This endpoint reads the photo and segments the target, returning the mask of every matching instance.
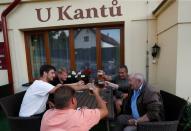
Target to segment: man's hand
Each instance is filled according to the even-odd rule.
[[[84,81],[81,80],[77,82],[76,85],[78,89],[76,90],[83,90],[88,89],[84,82]]]
[[[101,88],[97,88],[94,84],[90,83],[89,84],[88,86],[90,91],[91,92],[95,95],[99,95],[100,89]]]
[[[60,87],[64,85],[60,84],[57,84],[56,87],[60,88]]]
[[[122,94],[123,98],[123,99],[127,99],[128,95],[128,93],[124,93]]]
[[[109,85],[109,81],[104,81],[105,86],[108,87]]]
[[[52,101],[48,101],[48,105],[50,109],[55,108],[55,106],[53,102]]]
[[[137,120],[135,119],[129,119],[128,121],[128,125],[133,126],[137,126]]]
[[[111,89],[118,89],[119,87],[119,85],[113,83],[108,81],[105,81],[104,83],[106,88],[107,87],[109,86],[113,88]]]
[[[77,86],[84,86],[85,85],[84,81],[81,80],[77,82]]]
[[[110,81],[112,80],[112,77],[108,75],[105,75],[104,73],[103,77],[105,80]]]
[[[84,85],[84,81],[77,81],[79,82],[69,84],[65,84],[63,85],[69,86],[75,90],[77,91],[82,90],[83,90],[87,89],[85,83]]]

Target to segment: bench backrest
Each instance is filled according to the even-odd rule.
[[[2,108],[4,112],[7,117],[10,116],[18,116],[18,115],[22,101],[23,97],[24,97],[25,91],[22,92],[14,94],[16,95],[11,95],[0,99],[0,103],[1,107]]]
[[[162,97],[164,106],[165,116],[165,120],[168,121],[180,120],[183,113],[183,111],[187,103],[187,101],[177,96],[162,90],[161,89],[160,93]]]
[[[21,92],[19,93],[14,94],[16,95],[11,95],[0,99],[0,104],[2,109],[6,116],[8,120],[11,131],[40,131],[41,119],[43,118],[39,116],[23,117],[19,117],[19,112],[23,97],[24,97],[25,92]]]

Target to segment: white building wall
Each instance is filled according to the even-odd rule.
[[[161,48],[160,56],[159,57],[157,67],[157,85],[160,86],[161,89],[168,91],[175,94],[176,92],[176,76],[177,70],[176,72],[177,56],[177,45],[178,29],[177,25],[178,17],[178,6],[177,2],[174,2],[174,3],[159,15],[157,19],[157,29],[158,39],[158,43]]]
[[[127,19],[128,18],[125,23],[125,61],[129,69],[129,72],[132,73],[138,72],[143,73],[146,78],[146,52],[148,48],[149,54],[149,81],[151,84],[155,84],[155,74],[152,73],[154,67],[151,62],[152,58],[151,57],[151,47],[156,40],[156,20],[152,17],[151,12],[152,14],[152,10],[158,3],[159,5],[159,1],[150,1],[147,5],[147,1],[140,1],[132,2],[132,1],[126,4],[130,5],[126,8],[127,15]],[[147,43],[147,39],[148,41],[148,46]],[[136,11],[134,10],[136,7]],[[149,19],[151,20],[146,20]]]
[[[189,15],[189,13],[191,10],[191,1],[189,0],[178,0],[178,22],[181,22],[179,23],[184,22],[191,22],[191,15]]]
[[[15,89],[13,90],[16,92],[23,90],[25,89],[20,87],[22,87],[21,85],[27,82],[28,82],[28,77],[27,66],[25,50],[25,44],[24,40],[23,33],[18,30],[11,30],[9,31],[9,35],[10,51],[11,59],[12,69],[14,84]],[[19,38],[21,39],[18,39]]]
[[[162,32],[174,25],[178,22],[178,2],[176,1],[174,2],[172,3],[174,4],[172,4],[164,11],[159,15],[158,20],[157,18],[158,24],[157,22],[158,28],[157,26],[158,33]]]
[[[131,62],[132,66],[132,70],[135,72],[139,72],[144,74],[146,78],[146,66],[148,66],[148,75],[148,79],[149,83],[156,86],[156,65],[154,64],[152,64],[152,60],[151,49],[154,44],[156,41],[156,19],[150,19],[152,20],[148,20],[132,21],[132,31],[131,33],[132,43],[130,48],[132,52],[131,53],[131,59],[135,61],[133,61]],[[148,57],[148,65],[147,64],[147,51],[149,52]],[[141,50],[136,50],[140,48]],[[148,40],[148,44],[147,42]]]
[[[99,18],[84,19],[74,20],[68,20],[58,21],[57,7],[70,5],[72,6],[69,14],[73,13],[76,8],[84,9],[92,7],[96,7],[98,10],[103,4],[106,7],[112,7],[112,0],[98,0],[94,1],[84,0],[71,0],[65,1],[60,0],[60,1],[39,2],[27,3],[21,3],[9,14],[7,18],[9,34],[11,57],[13,72],[14,84],[16,92],[24,89],[20,87],[22,84],[28,82],[28,77],[25,48],[24,35],[22,30],[51,27],[56,28],[66,27],[68,25],[92,24],[97,23],[108,22],[112,22],[125,21],[124,29],[125,33],[125,63],[127,64],[130,73],[134,72],[138,72],[143,73],[146,77],[146,49],[151,47],[156,40],[154,36],[156,31],[155,24],[156,20],[150,20],[148,28],[145,19],[149,18],[153,19],[150,16],[154,8],[159,4],[161,0],[150,0],[148,4],[146,0],[138,0],[134,1],[130,0],[118,0],[118,5],[114,6],[114,8],[117,6],[121,6],[122,10],[122,16],[115,17]],[[37,20],[35,8],[47,8],[51,7],[51,19],[47,22],[41,22]],[[154,83],[155,77],[156,76],[152,77],[152,72],[149,77],[151,81],[149,82]],[[146,43],[147,37],[147,33],[149,29],[149,38],[148,48]],[[150,70],[154,69],[150,61]],[[46,11],[43,16],[46,17]],[[151,52],[149,57],[151,59]]]
[[[157,30],[157,20],[151,20],[153,21],[149,21],[148,41],[148,49],[147,49],[149,52],[149,76],[148,80],[149,78],[149,83],[152,85],[156,86],[159,90],[160,88],[157,84],[157,64],[153,64],[153,58],[151,54],[153,53],[151,53],[152,51],[152,46],[155,45],[153,44],[157,42],[156,38]]]
[[[1,30],[0,32],[0,42],[4,42],[3,36],[3,32]]]
[[[83,49],[88,48],[96,47],[96,37],[95,33],[92,33],[94,32],[88,29],[86,30],[81,30],[75,38],[74,45],[75,43],[75,47],[76,49],[81,48],[85,48]],[[84,36],[88,36],[89,37],[89,41],[85,42],[84,41]]]
[[[8,84],[8,74],[7,70],[0,70],[0,86]]]
[[[191,70],[191,63],[190,59],[191,53],[191,36],[190,38],[191,30],[191,17],[189,14],[190,11],[191,13],[191,1],[181,0],[179,1],[178,12],[179,15],[178,20],[179,24],[178,25],[178,38],[177,63],[177,78],[176,83],[177,85],[176,90],[176,94],[185,98],[186,99],[190,98],[189,100],[191,101],[191,76],[190,78]]]
[[[161,49],[158,61],[157,68],[157,85],[163,90],[165,90],[174,94],[176,93],[176,73],[177,55],[177,34],[178,28],[176,27],[174,27],[159,36],[158,39],[159,47],[160,45]]]
[[[190,38],[191,30],[191,24],[183,24],[178,26],[178,34],[179,34],[178,38],[178,42],[177,59],[177,76],[176,85],[177,83],[176,90],[176,94],[187,99],[188,99],[189,96],[191,101],[191,76],[190,78],[191,70],[191,62],[190,58],[191,54],[191,36]]]
[[[159,37],[158,38],[158,42],[161,47],[161,51],[157,67],[157,82],[160,87],[161,85],[161,89],[164,89],[186,99],[188,99],[191,95],[191,88],[190,90],[191,81],[190,77],[191,71],[191,61],[189,60],[191,55],[190,48],[191,50],[191,36],[190,38],[191,30],[191,17],[188,12],[191,12],[191,1],[185,0],[179,0],[177,1],[176,1],[165,10],[158,16],[157,22],[158,26],[157,25]]]

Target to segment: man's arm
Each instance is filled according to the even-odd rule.
[[[108,81],[105,81],[105,86],[113,87],[111,88],[114,89],[114,90],[119,88],[119,85],[113,83]]]
[[[63,85],[69,86],[75,90],[78,91],[82,90],[86,90],[89,89],[88,86],[85,85],[83,81],[79,81],[79,82],[69,84],[65,84]]]
[[[146,122],[150,121],[150,120],[147,115],[146,113],[145,115],[144,115],[136,120],[138,121],[136,122]]]
[[[106,75],[104,75],[104,79],[108,81],[112,81],[112,76]]]
[[[57,84],[53,89],[49,91],[50,94],[54,93],[56,90],[62,86],[62,84]]]
[[[156,120],[160,120],[160,115],[162,104],[162,102],[160,100],[160,94],[158,92],[154,91],[153,93],[149,95],[147,93],[147,97],[144,99],[147,99],[146,104],[147,102],[146,106],[147,112],[142,116],[138,119],[138,122],[144,122]]]
[[[101,97],[99,94],[99,88],[95,87],[92,88],[91,86],[90,90],[92,90],[92,91],[95,96],[98,106],[100,113],[100,119],[101,119],[107,116],[108,114],[108,110],[105,102]]]

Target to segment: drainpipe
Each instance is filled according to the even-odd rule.
[[[9,45],[8,32],[7,25],[6,16],[19,4],[21,0],[15,0],[2,12],[1,16],[2,24],[2,30],[4,39],[4,43],[5,55],[6,59],[5,61],[7,66],[8,74],[8,78],[11,90],[10,88],[10,91],[12,93],[14,93],[13,84],[13,79],[12,72],[11,61],[10,54]]]

